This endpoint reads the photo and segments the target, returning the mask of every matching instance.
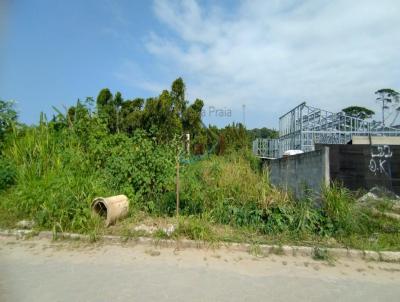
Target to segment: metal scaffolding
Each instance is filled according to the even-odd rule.
[[[301,150],[305,152],[313,151],[315,144],[346,144],[351,141],[353,136],[400,136],[400,129],[386,126],[383,128],[382,123],[374,121],[370,122],[357,118],[346,115],[342,112],[334,113],[306,105],[305,101],[279,118],[279,139],[256,139],[253,143],[253,152],[258,156],[266,158],[276,158],[281,157],[284,152],[288,150]]]

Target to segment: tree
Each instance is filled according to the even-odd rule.
[[[179,78],[175,80],[172,84],[171,88],[171,92],[170,94],[172,99],[174,110],[181,118],[184,112],[186,108],[187,102],[185,98],[185,92],[186,88],[182,78],[179,77]]]
[[[16,110],[14,108],[14,102],[12,101],[6,101],[0,100],[0,145],[4,139],[6,135],[10,130],[12,126],[17,120],[18,115],[17,114]]]
[[[68,108],[67,113],[67,122],[69,127],[73,127],[72,126],[74,123],[75,122],[76,108],[75,106],[72,106]]]
[[[218,149],[218,154],[222,154],[225,150],[240,150],[248,148],[251,145],[249,144],[250,140],[249,134],[245,127],[242,123],[233,123],[227,126],[219,131],[220,135],[219,144],[221,144]]]
[[[346,115],[364,120],[373,117],[371,116],[375,114],[375,112],[367,108],[358,106],[351,106],[343,109],[342,110]]]
[[[114,123],[113,122],[116,131],[119,132],[120,128],[121,121],[120,118],[120,113],[122,105],[124,101],[120,92],[117,92],[114,97],[112,105],[113,109],[112,112],[114,116],[112,117],[115,118]]]
[[[201,117],[202,109],[204,105],[203,101],[199,99],[196,99],[194,103],[187,107],[183,114],[182,119],[183,127],[184,131],[193,134],[197,133],[202,126],[201,121],[202,123]]]
[[[155,98],[150,98],[146,100],[145,106],[143,112],[143,128],[149,133],[156,136],[160,142],[165,142],[171,140],[174,136],[178,135],[182,135],[182,122],[177,112],[175,111],[174,102],[169,91],[164,90],[159,97]]]
[[[252,141],[257,138],[274,139],[278,138],[279,137],[279,133],[277,130],[264,127],[262,128],[256,128],[249,130],[248,129],[248,134],[251,140]]]
[[[113,133],[119,132],[120,128],[120,112],[122,105],[124,101],[120,92],[117,92],[114,97],[108,88],[103,88],[100,92],[97,98],[96,105],[97,103],[97,110],[100,118],[104,120],[110,132]]]
[[[377,96],[378,94],[377,101],[382,103],[382,127],[385,128],[385,110],[389,108],[388,104],[396,102],[398,103],[399,101],[399,93],[396,91],[390,88],[382,88],[384,89],[377,90],[375,93]]]
[[[182,117],[182,121],[184,133],[189,133],[190,135],[191,145],[193,150],[195,154],[199,154],[204,152],[205,145],[207,144],[207,139],[205,130],[202,123],[202,110],[205,103],[200,99],[196,99],[195,102],[188,106],[184,112]]]
[[[103,88],[99,93],[97,99],[97,104],[98,110],[101,110],[112,102],[113,96],[109,89],[107,88]]]
[[[98,115],[103,124],[106,125],[110,133],[114,133],[122,131],[131,135],[137,129],[142,129],[146,131],[149,136],[156,138],[158,142],[163,143],[168,142],[175,137],[181,137],[185,134],[190,133],[192,150],[196,148],[203,151],[208,142],[206,130],[202,123],[202,111],[204,104],[203,100],[197,99],[190,105],[185,97],[186,87],[182,78],[178,78],[171,84],[171,90],[164,90],[159,96],[146,99],[137,98],[132,100],[124,100],[120,92],[114,94],[107,88],[102,89],[98,94],[96,102]],[[73,120],[76,115],[76,108],[70,107],[71,111],[69,115],[69,120]]]
[[[133,134],[134,130],[142,127],[142,121],[143,113],[142,111],[144,103],[144,99],[140,98],[135,98],[137,99],[124,101],[121,106],[120,118],[121,120],[121,129],[129,134]]]

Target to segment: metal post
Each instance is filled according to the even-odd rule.
[[[179,167],[180,169],[179,162],[179,152],[178,154],[176,164],[176,216],[179,216],[179,206],[180,202],[179,197]]]

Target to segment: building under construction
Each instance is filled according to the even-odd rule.
[[[281,158],[285,151],[292,150],[300,150],[307,152],[315,150],[315,144],[349,144],[355,136],[359,137],[400,136],[400,128],[385,126],[380,122],[374,121],[370,122],[347,115],[343,112],[335,113],[309,106],[304,102],[280,117],[279,122],[279,139],[256,139],[253,143],[253,152],[258,156],[264,158]]]

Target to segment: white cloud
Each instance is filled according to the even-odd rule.
[[[376,108],[373,91],[381,87],[400,88],[400,2],[396,0],[332,1],[244,1],[231,11],[218,7],[202,6],[195,1],[166,1],[156,0],[154,4],[154,11],[159,21],[167,27],[168,31],[150,33],[146,46],[157,62],[168,69],[170,74],[182,75],[187,82],[190,96],[203,98],[209,105],[239,108],[245,103],[249,111],[247,120],[251,126],[276,125],[278,116],[306,99],[312,105],[335,111],[352,104]],[[265,121],[251,122],[251,111],[258,114],[265,114]]]

